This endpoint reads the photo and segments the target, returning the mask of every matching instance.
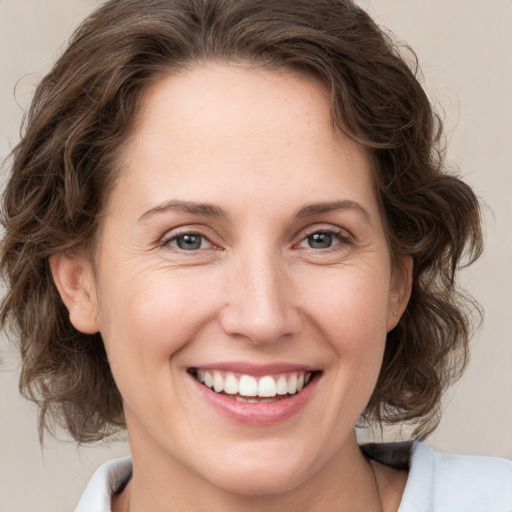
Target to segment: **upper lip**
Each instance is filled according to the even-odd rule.
[[[215,362],[193,366],[188,369],[217,370],[255,376],[255,377],[288,372],[311,372],[318,371],[320,368],[309,365],[293,363],[279,362],[267,364],[257,364],[248,362],[239,361],[235,362]]]

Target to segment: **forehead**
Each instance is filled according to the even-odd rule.
[[[268,133],[279,132],[281,136],[289,134],[288,141],[297,140],[301,133],[315,140],[314,125],[333,126],[330,115],[329,92],[323,83],[311,76],[288,69],[270,70],[261,67],[242,64],[222,64],[213,62],[191,67],[155,82],[145,93],[140,102],[134,136],[140,139],[145,134],[151,136],[168,133],[178,137],[182,134],[187,136],[187,143],[216,146],[219,141],[227,143],[242,136],[246,136],[246,147],[268,141]],[[328,139],[335,137],[336,131],[333,127]],[[322,143],[326,143],[325,133],[321,132]],[[190,134],[197,134],[196,138],[189,138]],[[201,140],[200,135],[210,135]]]
[[[138,183],[136,187],[139,195],[149,201],[167,201],[169,193],[181,194],[180,199],[196,201],[223,200],[235,189],[241,201],[270,196],[277,200],[276,190],[286,190],[287,196],[296,196],[298,203],[352,199],[338,196],[344,191],[336,188],[335,184],[371,202],[375,202],[371,168],[365,149],[335,128],[330,112],[330,96],[326,86],[310,76],[289,70],[270,70],[239,64],[226,65],[211,63],[188,69],[155,82],[146,92],[140,103],[137,121],[123,153],[121,181]]]

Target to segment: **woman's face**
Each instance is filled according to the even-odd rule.
[[[134,461],[149,459],[154,472],[165,467],[206,484],[242,493],[275,492],[294,488],[348,452],[354,424],[367,405],[379,373],[387,332],[396,325],[395,312],[403,310],[408,293],[393,278],[385,233],[372,182],[370,163],[363,148],[334,129],[329,110],[329,92],[312,79],[289,71],[271,71],[235,65],[209,64],[160,80],[146,93],[134,131],[123,152],[120,175],[101,225],[94,270],[87,269],[82,279],[91,304],[70,317],[82,331],[101,331],[116,382],[122,395]]]

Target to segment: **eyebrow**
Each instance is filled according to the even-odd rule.
[[[295,217],[300,219],[321,214],[344,210],[354,210],[360,213],[364,218],[367,223],[371,224],[371,218],[368,212],[360,203],[350,200],[339,200],[341,201],[323,202],[308,204],[302,207],[296,212]]]
[[[226,212],[218,206],[207,203],[177,200],[170,200],[152,208],[141,215],[137,221],[140,222],[153,215],[162,212],[176,210],[193,215],[215,218],[227,218]],[[296,211],[295,218],[300,219],[322,214],[343,210],[354,210],[360,213],[369,224],[371,224],[370,216],[367,210],[360,204],[351,200],[343,200],[339,201],[323,202],[307,204]]]
[[[145,220],[146,218],[158,213],[175,210],[194,215],[216,218],[222,217],[223,218],[227,217],[226,212],[220,207],[207,203],[176,200],[169,200],[145,212],[139,217],[138,222]]]

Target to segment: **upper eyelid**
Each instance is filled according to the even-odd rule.
[[[187,235],[192,235],[199,236],[205,239],[205,240],[212,246],[204,249],[209,249],[213,247],[219,247],[209,236],[198,230],[191,229],[187,229],[179,230],[179,228],[175,228],[175,229],[167,232],[159,239],[158,244],[163,247],[164,246],[169,246],[170,242],[182,236]]]
[[[167,239],[171,239],[178,236],[183,235],[189,234],[198,235],[202,236],[210,240],[211,236],[205,233],[205,231],[211,231],[211,229],[207,229],[205,226],[199,225],[195,225],[183,224],[185,225],[176,226],[165,231],[163,235],[159,238],[162,240]]]
[[[338,226],[328,225],[324,224],[323,226],[318,225],[307,228],[300,230],[294,238],[300,241],[309,236],[315,233],[320,232],[324,232],[328,233],[337,234],[346,238],[355,239],[354,235],[348,229]],[[343,235],[346,234],[346,236]]]

